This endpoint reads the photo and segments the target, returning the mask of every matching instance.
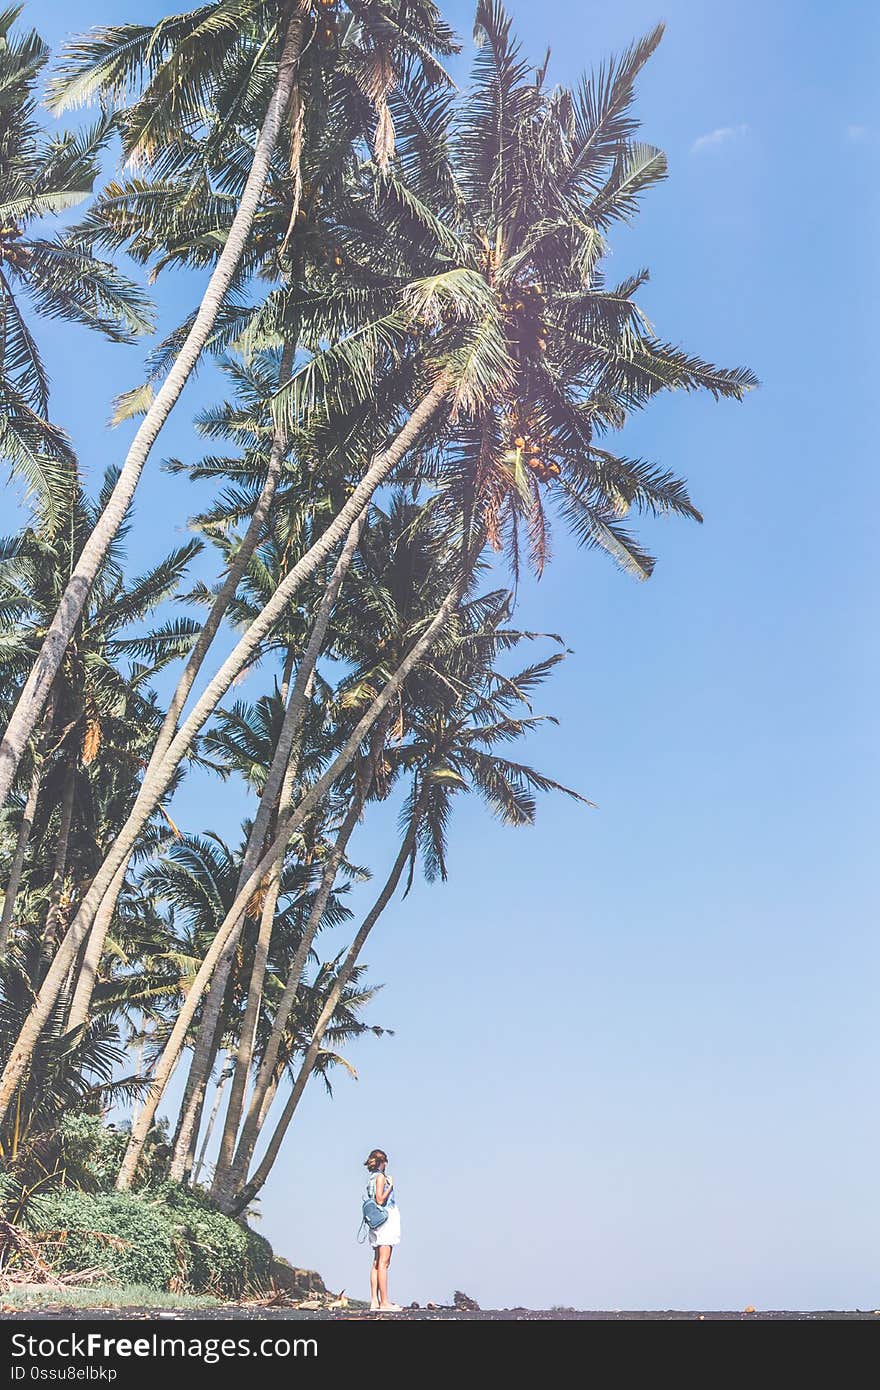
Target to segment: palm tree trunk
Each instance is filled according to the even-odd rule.
[[[276,1096],[282,1073],[282,1068],[277,1068],[271,1080],[260,1108],[259,1120],[257,1128],[258,1132],[260,1132],[267,1119],[269,1111]]]
[[[276,910],[281,887],[281,866],[276,863],[267,886],[261,914],[260,927],[255,948],[255,954],[248,985],[248,992],[238,1045],[235,1054],[234,1084],[238,1082],[240,1071],[242,1075],[240,1099],[230,1094],[230,1108],[239,1112],[244,1099],[258,1032],[259,1019]]]
[[[286,1133],[319,1056],[324,1035],[368,936],[395,892],[405,865],[413,850],[421,808],[420,804],[412,817],[405,837],[386,883],[355,937],[324,1004],[293,1087],[262,1159],[252,1177],[225,1209],[238,1214],[247,1207],[264,1185],[276,1160]]]
[[[321,882],[290,969],[283,993],[277,1007],[271,1032],[250,1099],[249,1108],[238,1151],[235,1147],[252,1055],[240,1048],[236,1060],[236,1072],[230,1096],[221,1147],[215,1172],[212,1196],[222,1205],[230,1198],[235,1173],[242,1169],[245,1176],[259,1131],[258,1123],[264,1100],[271,1083],[281,1044],[294,1006],[311,945],[318,930],[348,842],[361,815],[364,797],[362,793],[354,797],[324,867]]]
[[[462,584],[458,581],[450,591],[434,618],[359,722],[349,739],[328,769],[312,786],[294,810],[282,819],[275,840],[252,871],[219,929],[188,992],[167,1042],[137,1126],[133,1127],[116,1185],[118,1190],[128,1190],[135,1173],[141,1151],[161,1097],[172,1073],[196,1008],[220,956],[254,893],[277,857],[283,853],[293,833],[319,802],[356,755],[363,741],[445,625],[459,600]],[[17,1044],[0,1085],[0,1122],[14,1092],[15,1084],[23,1066],[18,1060]]]
[[[298,669],[270,769],[249,838],[239,876],[239,887],[246,878],[259,856],[291,762],[293,749],[297,748],[306,706],[307,693],[335,603],[357,547],[363,523],[363,516],[355,519],[320,603],[309,640]],[[244,910],[228,941],[211,983],[196,1041],[188,1085],[189,1099],[185,1103],[169,1174],[173,1181],[181,1180],[216,1051],[213,1040],[246,916]]]
[[[223,990],[209,1018],[203,1017],[181,1104],[175,1131],[172,1155],[168,1173],[169,1180],[178,1183],[186,1182],[193,1164],[206,1094],[215,1060],[220,1050],[225,1028],[224,1008],[229,971],[226,973]]]
[[[135,1055],[134,1075],[139,1077],[143,1059],[145,1037],[143,1031],[138,1040]],[[132,1124],[136,1121],[139,1110],[139,1101],[135,1095],[132,1106]]]
[[[71,763],[67,768],[62,796],[56,852],[51,879],[50,894],[50,902],[43,935],[43,945],[47,951],[51,949],[53,936],[62,916],[61,901],[66,871],[70,833],[72,822],[76,777],[76,767]]]
[[[179,718],[206,655],[237,590],[240,581],[262,535],[280,478],[288,441],[286,430],[279,424],[275,427],[265,481],[249,524],[175,689],[147,767],[145,777],[161,762],[173,739]],[[98,969],[109,928],[130,860],[130,854],[123,862],[94,917],[71,1009],[68,1028],[78,1027],[87,1020]],[[283,347],[279,371],[279,385],[284,385],[290,378],[295,358],[295,345],[287,339]]]
[[[134,437],[112,493],[73,570],[38,657],[22,691],[0,746],[0,808],[5,803],[15,772],[44,705],[95,578],[124,517],[155,440],[180,395],[213,328],[219,310],[242,257],[259,203],[286,113],[289,109],[302,43],[307,0],[292,0],[273,93],[257,140],[249,174],[228,235],[191,328],[176,359]]]
[[[276,864],[270,877],[263,905],[253,964],[249,981],[246,1006],[234,1059],[233,1085],[230,1094],[218,1161],[215,1171],[214,1184],[218,1182],[218,1175],[228,1167],[229,1135],[231,1130],[233,1148],[246,1091],[253,1056],[275,915],[280,888],[280,866]]]
[[[81,1026],[87,1022],[107,935],[114,916],[119,894],[122,888],[130,859],[126,859],[120,867],[114,880],[100,905],[89,933],[73,994],[67,1025],[69,1031]]]
[[[217,1085],[215,1096],[198,1159],[193,1169],[191,1181],[193,1186],[197,1184],[203,1167],[207,1151],[221,1103],[225,1086],[231,1074],[230,1070],[228,1066],[222,1069]]]
[[[100,902],[122,863],[129,857],[142,828],[161,799],[192,742],[238,674],[250,664],[264,638],[281,615],[300,583],[312,574],[367,505],[373,493],[404,455],[449,394],[449,385],[440,378],[414,410],[390,447],[378,454],[346,505],[285,579],[203,693],[172,742],[149,782],[145,779],[128,819],[94,880],[55,958],[0,1077],[0,1119],[1,1123],[52,1009],[71,963],[75,959]]]
[[[224,950],[211,979],[197,1032],[178,1123],[168,1175],[172,1182],[184,1182],[189,1157],[195,1142],[204,1099],[223,1031],[223,1012],[226,995],[243,923],[242,917],[236,924],[235,930],[228,934]]]
[[[42,772],[42,762],[37,756],[34,763],[28,794],[23,811],[9,876],[6,886],[2,916],[0,920],[0,952],[4,951],[13,919],[15,904],[21,880],[32,827],[38,804]]]

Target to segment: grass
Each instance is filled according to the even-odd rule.
[[[194,1309],[220,1306],[220,1300],[204,1295],[174,1294],[144,1285],[115,1286],[98,1284],[87,1287],[54,1288],[43,1285],[20,1285],[5,1293],[0,1292],[0,1308],[13,1309],[56,1307],[89,1308],[140,1307],[149,1308]]]

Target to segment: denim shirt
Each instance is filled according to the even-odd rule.
[[[379,1175],[377,1173],[371,1175],[368,1181],[365,1192],[365,1199],[376,1201],[376,1180]],[[391,1190],[386,1201],[382,1204],[387,1210],[396,1206],[395,1193],[393,1183],[391,1176],[386,1174],[386,1180],[391,1186]]]

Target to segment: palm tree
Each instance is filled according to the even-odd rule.
[[[268,55],[273,55],[271,84],[244,186],[198,311],[175,358],[135,434],[111,497],[80,555],[0,745],[0,802],[2,806],[103,556],[127,510],[152,446],[195,366],[237,272],[261,200],[269,168],[284,125],[293,116],[292,147],[296,151],[300,109],[294,92],[304,42],[313,36],[322,6],[315,0],[220,0],[154,26],[124,26],[100,32],[74,48],[66,71],[56,88],[56,110],[99,94],[114,100],[147,77],[139,96],[119,120],[128,154],[143,156],[190,135],[201,125],[205,106],[222,102],[228,60],[245,46],[250,48],[250,65],[258,70]],[[448,31],[429,0],[383,0],[375,5],[352,5],[363,84],[379,113],[379,147],[383,157],[388,148],[387,98],[395,51],[410,51],[432,65],[431,48],[449,48]],[[294,185],[299,189],[299,169],[293,169]]]
[[[36,32],[12,33],[23,7],[19,5],[0,14],[0,166],[3,170],[3,188],[0,197],[0,454],[40,502],[44,526],[53,530],[65,505],[74,458],[65,434],[49,422],[49,380],[29,319],[29,309],[44,317],[69,321],[98,330],[114,341],[127,342],[153,328],[147,302],[137,287],[113,266],[65,237],[46,236],[44,223],[87,199],[99,173],[99,158],[112,133],[112,122],[106,118],[80,134],[45,135],[36,123],[34,89],[48,58],[48,49]]]
[[[216,596],[210,613],[173,696],[144,778],[144,794],[150,793],[156,769],[161,767],[170,746],[178,718],[203,660],[212,642],[268,515],[287,443],[287,429],[280,421],[275,427],[266,478],[247,532],[231,564],[225,580]],[[389,40],[416,48],[423,65],[427,60],[427,52],[414,33],[408,32],[398,16],[391,20],[376,7],[367,17],[368,22],[362,25],[368,41],[356,65],[362,81],[376,63],[384,71],[383,51]],[[112,914],[114,897],[120,890],[124,877],[127,858],[123,854],[102,900],[97,891],[77,922],[78,940],[91,931],[90,952],[92,969],[102,948],[103,939]],[[288,244],[291,227],[295,225],[300,180],[295,176],[293,201],[282,249]],[[434,24],[436,43],[447,42],[441,27],[436,25],[436,13],[430,4],[424,7],[423,22]],[[330,535],[310,554],[313,568],[332,548],[336,537]],[[290,343],[282,354],[279,380],[284,382],[292,357]],[[46,981],[48,993],[60,983],[62,966],[61,961],[54,981]],[[374,101],[384,101],[384,90],[375,89],[372,94]],[[148,244],[155,247],[155,231],[151,230]],[[406,19],[411,24],[415,16],[413,11]],[[67,944],[70,951],[76,949],[72,940]],[[167,219],[162,233],[167,236]]]
[[[127,249],[140,261],[203,263],[212,256],[223,214],[231,221],[249,167],[250,147],[236,128],[230,149],[230,103],[226,101],[201,138],[173,151],[173,174],[147,186],[140,180],[107,190],[78,234],[90,248]],[[235,593],[266,527],[286,504],[274,497],[282,476],[289,437],[285,424],[272,420],[267,402],[291,374],[297,328],[283,329],[281,351],[262,353],[263,372],[228,361],[224,364],[244,400],[244,413],[238,405],[204,413],[199,424],[206,434],[232,433],[240,444],[245,427],[253,439],[256,492],[236,507],[235,523],[249,517],[245,536],[229,535],[230,515],[197,518],[195,523],[222,544],[226,558],[226,577],[211,597],[209,614],[171,699],[144,778],[147,783],[167,751],[192,685],[225,615],[236,610]],[[299,140],[297,170],[278,151],[267,180],[266,207],[258,217],[257,231],[242,258],[240,270],[265,276],[275,271],[284,279],[305,274],[307,264],[327,258],[326,246],[313,224],[319,185],[325,201],[336,199],[338,182],[363,122],[363,111],[344,108],[336,129],[328,130],[328,112],[321,108],[320,140]],[[242,327],[253,312],[230,298],[207,345],[214,350]],[[98,951],[126,870],[124,861],[100,907],[90,934],[92,955]],[[190,319],[153,354],[152,373],[163,373],[193,325]],[[224,196],[216,195],[205,182],[212,161],[219,162],[221,149]],[[120,402],[118,416],[137,410],[144,393],[139,389]],[[232,92],[241,92],[238,68],[224,77]],[[194,218],[196,192],[207,223]],[[301,199],[300,169],[310,177]],[[218,473],[223,461],[209,460],[209,473]],[[311,85],[308,104],[315,109],[318,92]],[[301,94],[309,70],[300,73],[297,90]],[[311,525],[308,508],[302,510],[304,525]],[[288,554],[292,537],[287,536],[284,552]],[[296,212],[303,200],[302,221]],[[318,504],[318,516],[327,510]]]

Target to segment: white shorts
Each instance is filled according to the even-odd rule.
[[[401,1233],[400,1212],[396,1206],[388,1209],[387,1220],[378,1227],[369,1231],[369,1243],[372,1248],[383,1246],[395,1246],[400,1243]]]

